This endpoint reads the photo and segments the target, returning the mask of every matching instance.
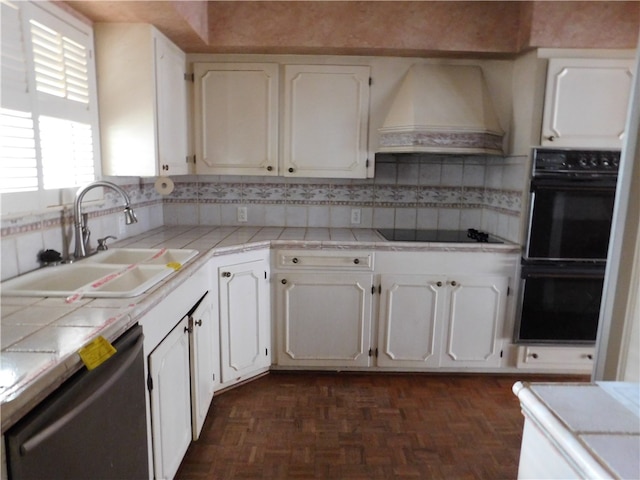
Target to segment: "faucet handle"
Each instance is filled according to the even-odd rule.
[[[107,237],[97,239],[98,244],[97,249],[99,251],[103,251],[108,250],[107,240],[112,239],[117,239],[117,237],[111,235],[105,236]]]

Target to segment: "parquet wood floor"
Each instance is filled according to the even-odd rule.
[[[329,480],[382,479],[516,479],[523,422],[518,401],[510,387],[518,380],[545,381],[589,381],[589,377],[548,377],[423,374],[289,373],[273,372],[264,377],[216,396],[199,440],[192,443],[176,477],[185,480],[276,479],[325,479]]]

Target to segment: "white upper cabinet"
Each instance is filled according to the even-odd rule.
[[[104,175],[138,176],[177,175],[189,173],[187,130],[187,84],[185,80],[186,63],[185,54],[173,44],[153,26],[145,24],[121,24],[101,23],[95,25],[96,57],[103,171]]]
[[[541,145],[559,147],[610,148],[621,148],[624,133],[632,79],[633,60],[628,59],[560,58],[551,58],[548,66],[541,139]]]
[[[369,88],[370,68],[365,66],[305,65],[286,65],[284,71],[284,99],[283,166],[286,176],[342,178],[367,178],[367,135],[369,111]]]
[[[283,176],[288,177],[352,178],[366,178],[369,107],[370,66],[302,65],[281,65],[277,63],[219,63],[194,63],[195,93],[196,170],[198,174]]]
[[[263,175],[278,175],[278,65],[271,63],[195,63],[194,68],[195,93],[196,169],[198,174]]]

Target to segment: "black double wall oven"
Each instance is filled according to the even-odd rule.
[[[521,279],[520,298],[515,341],[521,344],[595,344],[613,212],[620,152],[547,149],[533,149],[533,169],[530,187],[530,208],[528,234],[521,266]]]

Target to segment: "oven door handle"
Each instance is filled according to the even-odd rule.
[[[574,265],[560,264],[534,265],[523,263],[520,276],[523,280],[538,278],[575,278],[592,279],[603,278],[606,268],[604,264]]]
[[[591,179],[587,180],[574,178],[568,178],[560,179],[552,178],[535,178],[531,179],[530,190],[532,193],[536,190],[561,190],[576,191],[580,190],[585,191],[601,191],[603,192],[615,190],[616,186],[616,179]]]

